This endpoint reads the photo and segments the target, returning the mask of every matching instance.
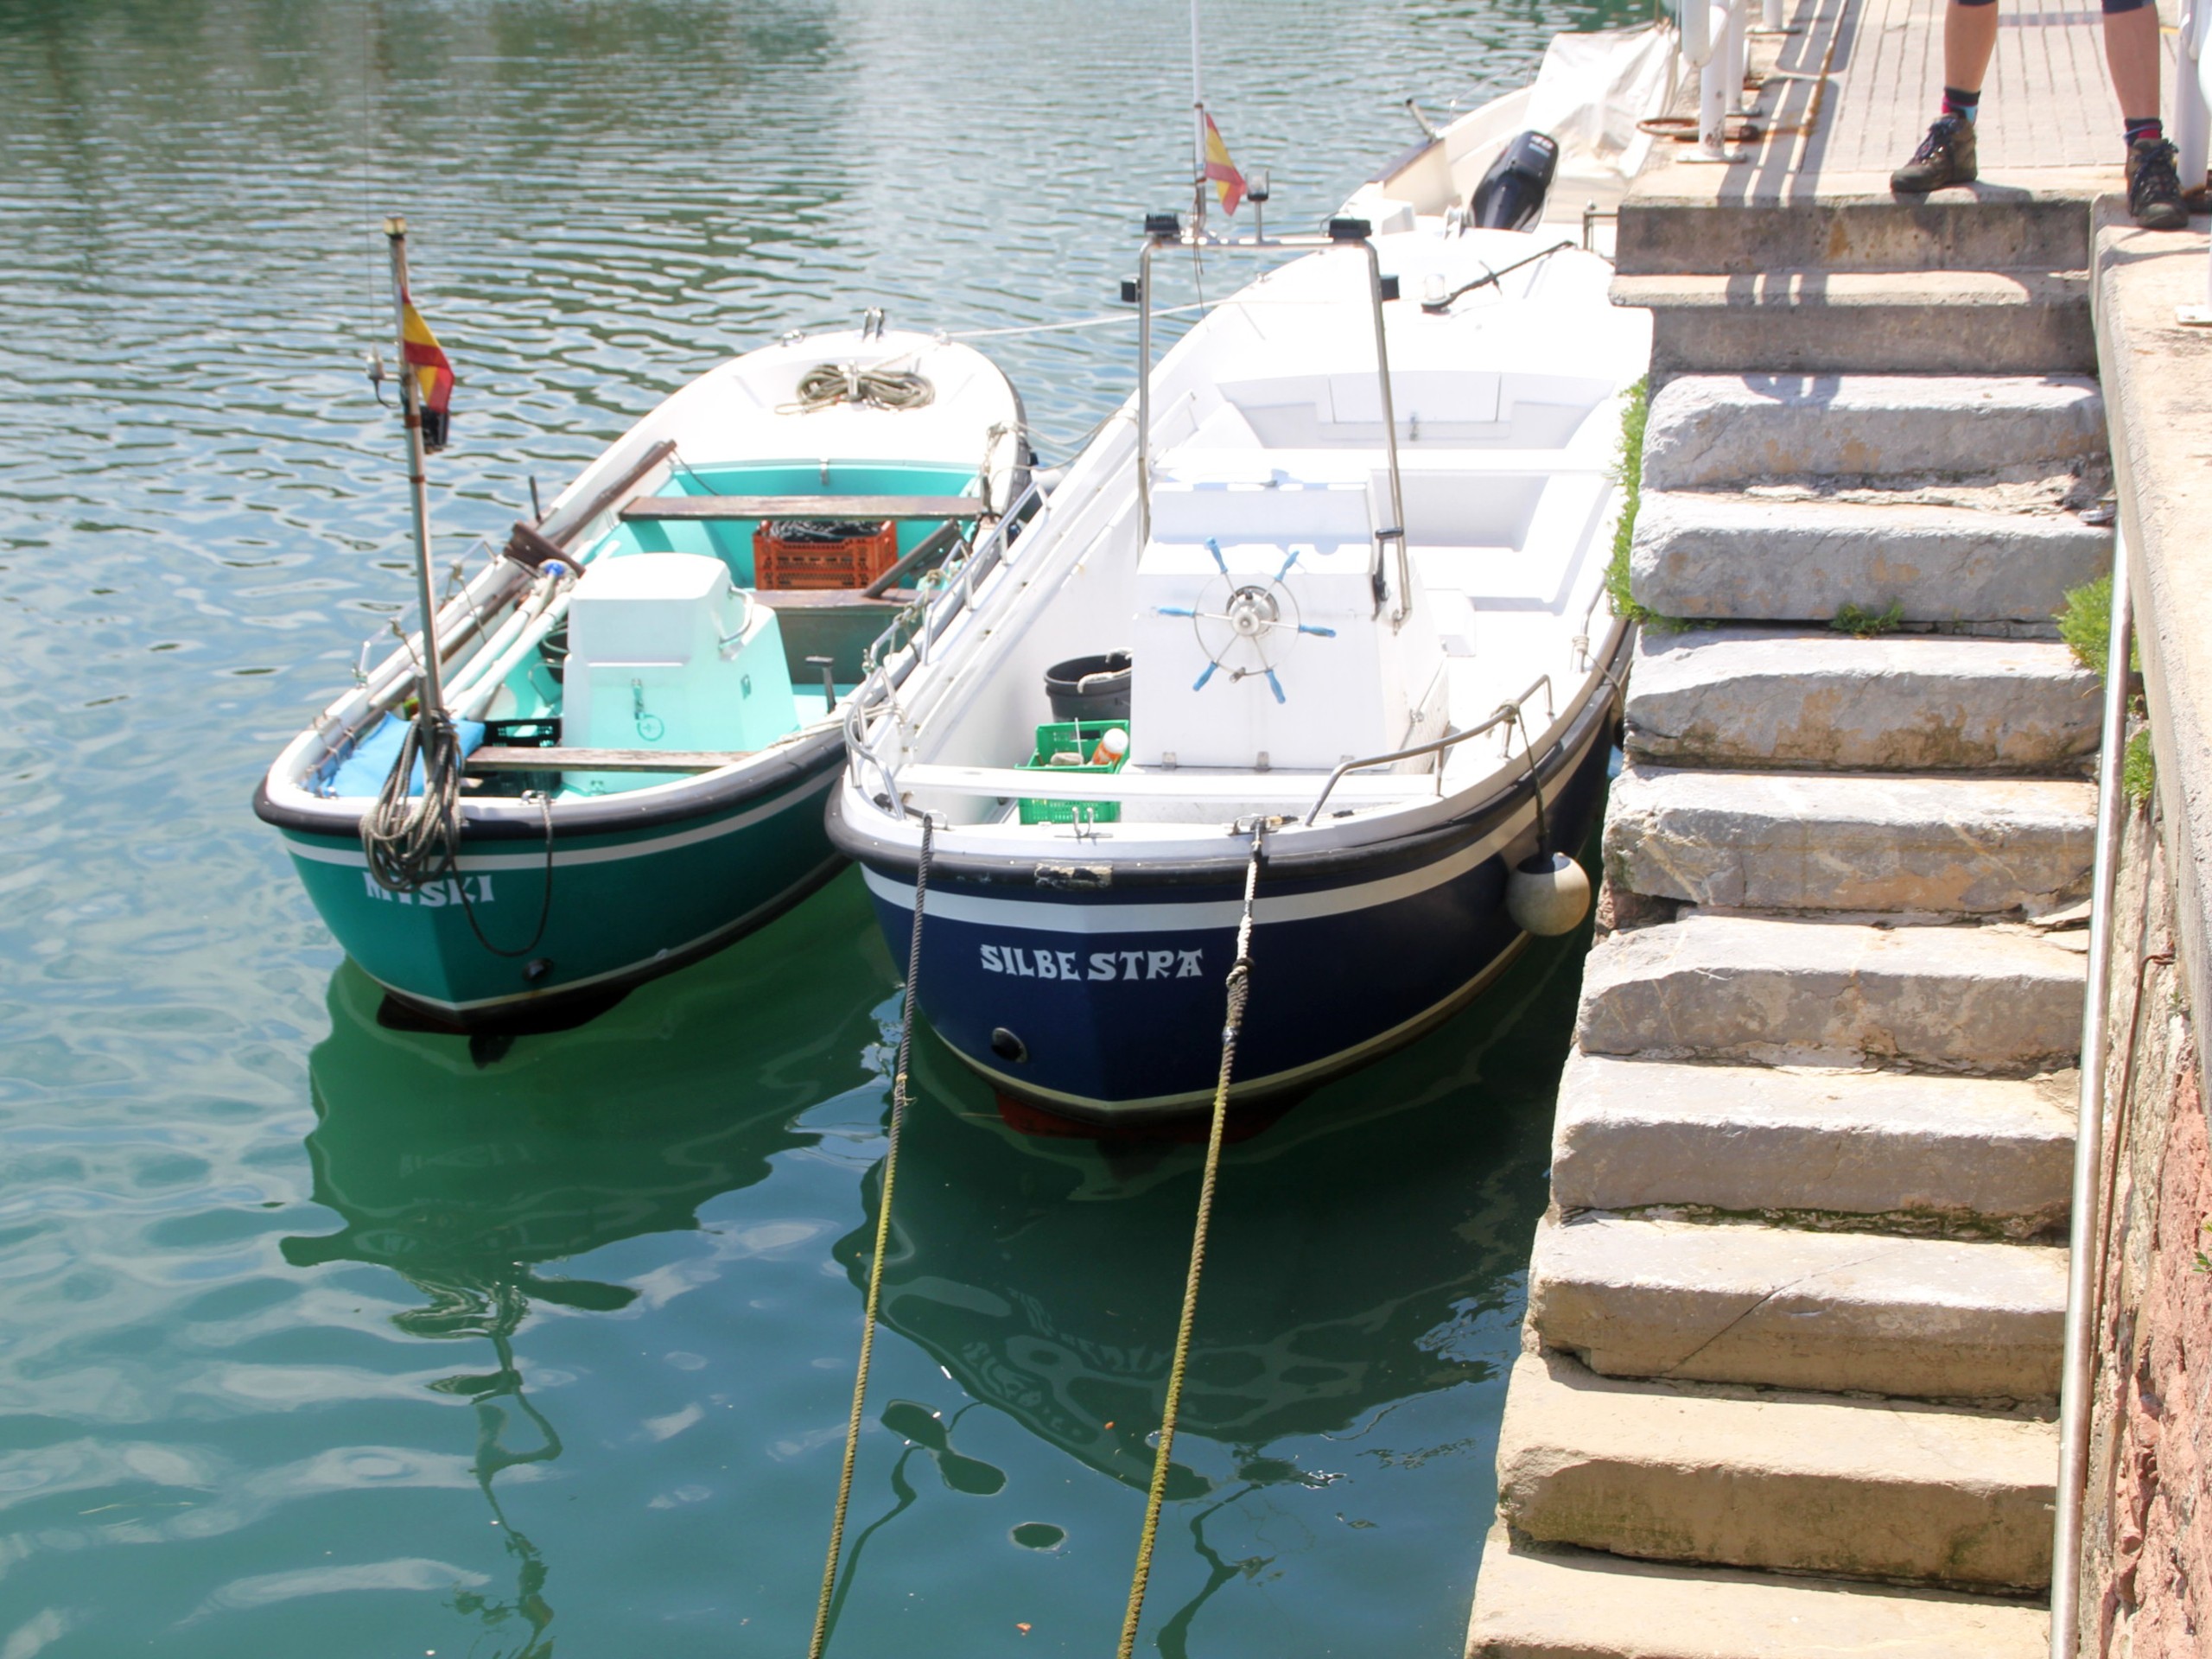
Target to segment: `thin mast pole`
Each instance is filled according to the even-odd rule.
[[[1201,48],[1198,0],[1191,0],[1192,70],[1193,93],[1193,124],[1194,217],[1196,232],[1203,233],[1206,220],[1206,137],[1201,73]]]
[[[429,549],[425,464],[418,376],[406,360],[405,306],[407,302],[406,223],[403,216],[387,217],[383,226],[390,245],[396,341],[404,420],[407,439],[423,638],[423,685],[418,719],[442,718],[445,712],[438,642],[435,636],[436,607]]]

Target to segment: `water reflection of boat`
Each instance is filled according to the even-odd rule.
[[[512,1340],[537,1303],[601,1313],[625,1307],[638,1294],[630,1287],[543,1271],[549,1264],[646,1233],[695,1228],[702,1205],[766,1179],[774,1157],[820,1138],[787,1126],[806,1107],[864,1078],[861,1059],[878,1031],[863,998],[852,995],[854,955],[820,934],[826,925],[873,954],[872,926],[856,892],[835,890],[812,918],[807,951],[743,950],[665,981],[582,1031],[519,1040],[487,1067],[480,1042],[380,1025],[381,988],[349,960],[334,976],[327,1000],[333,1030],[309,1058],[316,1126],[308,1138],[315,1200],[338,1213],[337,1231],[283,1240],[283,1256],[296,1268],[351,1261],[392,1268],[423,1298],[393,1322],[417,1339],[486,1341],[491,1365],[440,1378],[430,1388],[471,1402],[477,1419],[473,1471],[516,1571],[511,1595],[456,1590],[455,1610],[506,1636],[508,1659],[533,1659],[552,1653],[546,1562],[504,1509],[493,1481],[505,1470],[561,1456],[558,1431],[526,1393]],[[732,1053],[755,1055],[741,1094],[729,1088]],[[836,1012],[792,1033],[798,1007]]]
[[[1529,1230],[1543,1205],[1543,1143],[1557,1052],[1501,1038],[1570,1027],[1580,942],[1548,942],[1430,1043],[1367,1071],[1325,1110],[1302,1110],[1228,1156],[1182,1413],[1183,1429],[1233,1447],[1239,1478],[1267,1484],[1312,1477],[1262,1452],[1285,1435],[1336,1433],[1388,1402],[1482,1378],[1492,1368],[1462,1351],[1473,1325],[1512,1314]],[[975,1398],[990,1402],[1084,1463],[1141,1490],[1148,1479],[1189,1237],[1198,1149],[1027,1138],[1003,1128],[987,1088],[938,1045],[917,1045],[918,1096],[928,1104],[908,1128],[882,1302],[884,1321],[928,1351]],[[870,1221],[839,1243],[837,1255],[861,1283],[880,1174],[868,1187]],[[1195,1496],[1207,1483],[1180,1469],[1170,1496]]]

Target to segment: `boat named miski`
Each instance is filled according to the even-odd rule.
[[[1628,492],[1617,466],[1624,417],[1650,359],[1650,315],[1609,303],[1610,263],[1586,247],[1592,171],[1621,171],[1620,121],[1595,120],[1564,168],[1555,141],[1516,124],[1559,88],[1543,81],[1502,107],[1475,111],[1362,192],[1323,235],[1226,241],[1163,214],[1147,222],[1139,391],[1043,500],[1025,499],[847,707],[848,761],[829,803],[832,840],[861,866],[886,934],[903,953],[925,877],[918,1005],[938,1036],[1012,1102],[1109,1131],[1180,1117],[1209,1103],[1222,1058],[1222,984],[1234,960],[1251,843],[1262,845],[1249,1002],[1235,1058],[1237,1105],[1288,1098],[1431,1027],[1482,989],[1536,932],[1567,931],[1586,911],[1588,884],[1574,863],[1602,791],[1630,630],[1608,607],[1605,573]],[[1219,304],[1153,367],[1149,272],[1168,257],[1225,261],[1253,251],[1296,256]],[[1568,53],[1574,85],[1651,104],[1666,94],[1664,35],[1606,36]]]
[[[278,830],[315,907],[352,957],[413,1018],[454,1027],[560,1020],[589,1013],[633,984],[718,950],[806,896],[842,864],[823,831],[823,803],[842,755],[841,697],[866,676],[868,644],[1027,485],[1028,458],[1019,397],[988,358],[943,338],[887,329],[873,312],[858,329],[791,336],[710,369],[646,415],[442,601],[434,603],[423,523],[420,442],[429,383],[414,372],[429,335],[404,300],[404,226],[392,234],[407,372],[400,376],[415,449],[421,604],[433,626],[411,634],[282,750],[255,794],[255,811]]]

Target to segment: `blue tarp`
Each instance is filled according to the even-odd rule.
[[[365,734],[321,784],[321,792],[327,797],[372,797],[379,794],[397,760],[410,723],[388,712],[377,726]],[[472,753],[483,742],[486,728],[482,722],[463,721],[455,722],[463,756]],[[423,767],[419,757],[415,765],[410,787],[410,795],[420,794],[423,785]]]

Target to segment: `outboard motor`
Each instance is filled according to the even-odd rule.
[[[1558,156],[1557,142],[1541,131],[1526,130],[1514,137],[1486,171],[1470,200],[1469,223],[1477,227],[1524,231],[1540,219],[1547,193],[1554,175]]]

